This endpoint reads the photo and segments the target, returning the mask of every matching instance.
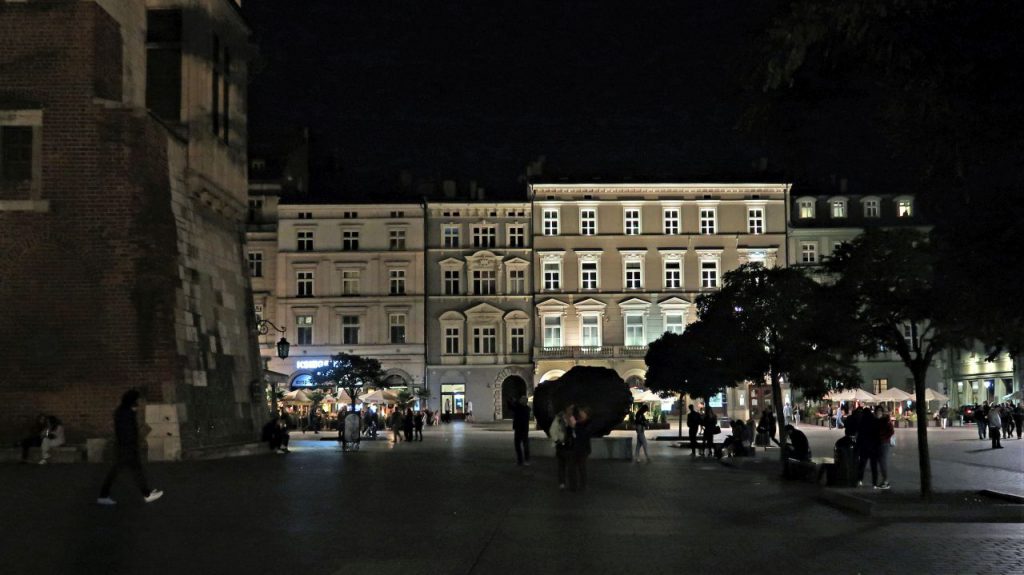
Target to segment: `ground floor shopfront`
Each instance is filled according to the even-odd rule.
[[[430,390],[430,407],[444,414],[450,414],[454,420],[471,418],[477,421],[492,421],[512,418],[508,405],[523,395],[532,396],[532,364],[513,364],[509,365],[427,365],[425,386]]]

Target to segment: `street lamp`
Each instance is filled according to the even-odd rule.
[[[260,319],[257,324],[257,328],[260,335],[267,335],[270,331],[272,329],[282,334],[286,333],[286,328],[280,328],[267,319]],[[277,355],[281,359],[286,359],[289,355],[290,344],[284,336],[276,344]]]

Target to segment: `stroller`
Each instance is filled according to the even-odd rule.
[[[358,451],[360,443],[361,419],[358,412],[349,411],[345,414],[343,422],[339,429],[341,443],[343,451],[355,450]]]

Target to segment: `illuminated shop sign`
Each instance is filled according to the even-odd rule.
[[[300,360],[296,362],[296,369],[316,369],[322,367],[328,366],[328,360]]]

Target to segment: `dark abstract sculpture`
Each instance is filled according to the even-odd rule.
[[[535,389],[533,406],[538,428],[547,432],[556,414],[569,405],[574,405],[578,408],[587,408],[590,414],[593,436],[597,437],[607,435],[612,429],[623,421],[631,406],[632,396],[627,385],[614,370],[601,367],[575,366],[558,379],[539,384]]]

